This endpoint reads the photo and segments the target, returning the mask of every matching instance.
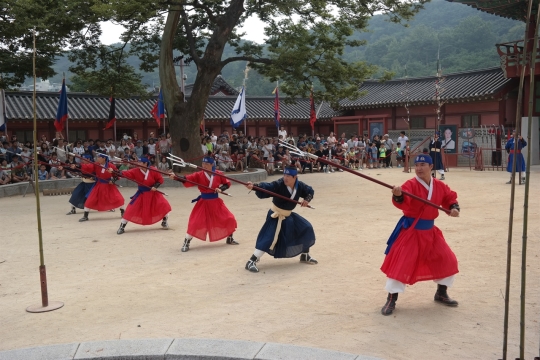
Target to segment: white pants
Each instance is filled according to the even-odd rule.
[[[444,175],[445,171],[444,169],[441,169],[437,170],[439,174]]]
[[[389,293],[403,293],[405,290],[406,286],[407,285],[397,280],[389,278],[387,278],[387,280],[385,288]],[[453,284],[456,275],[452,275],[452,276],[441,279],[432,280],[435,282],[435,283],[449,287],[451,287]]]

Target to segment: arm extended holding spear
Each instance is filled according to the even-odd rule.
[[[200,187],[213,191],[218,192],[222,194],[231,197],[233,196],[225,192],[218,188],[214,189],[210,187],[196,182],[188,179],[182,176],[178,176],[173,173],[170,173],[153,168],[148,168],[151,170],[167,176],[173,180],[181,182],[187,182]],[[134,162],[129,161],[120,159],[121,162],[130,164],[134,166],[143,167],[139,164]],[[174,164],[176,165],[184,167],[185,165],[182,161],[182,164],[178,163]],[[117,158],[113,159],[116,161]]]
[[[308,157],[326,164],[337,167],[343,170],[371,181],[388,188],[394,190],[396,187],[355,171],[346,167],[310,153],[306,153],[294,146],[285,142],[281,141],[282,146],[287,148],[291,154],[294,154],[299,156]],[[411,197],[426,204],[434,207],[450,215],[451,214],[451,210],[442,207],[430,201],[417,196],[406,191],[404,191],[399,188],[399,192],[403,195]]]
[[[250,187],[250,189],[254,189],[257,191],[263,192],[275,197],[277,197],[287,201],[295,203],[304,207],[315,209],[311,205],[307,205],[303,202],[297,201],[265,189],[257,186],[251,183],[244,182],[234,178],[226,176],[220,173],[218,173],[190,163],[184,162],[184,160],[179,157],[169,154],[171,155],[167,158],[172,161],[174,166],[175,165],[183,167],[187,166],[193,168],[201,170],[213,175],[217,175],[234,182]]]

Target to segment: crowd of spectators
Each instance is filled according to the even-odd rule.
[[[210,154],[215,158],[218,169],[224,172],[247,172],[249,168],[264,169],[270,176],[289,165],[295,165],[300,173],[313,172],[321,172],[332,173],[340,168],[291,153],[281,142],[287,142],[306,152],[358,171],[368,168],[391,168],[395,165],[392,160],[394,154],[397,167],[403,167],[403,159],[409,150],[409,142],[403,130],[398,139],[394,141],[386,134],[381,138],[377,135],[370,139],[367,135],[352,135],[347,138],[344,132],[339,138],[332,132],[327,136],[323,134],[293,136],[282,127],[276,136],[247,136],[241,131],[233,130],[231,134],[226,131],[219,135],[212,131],[206,131],[201,136],[201,148],[204,155]],[[60,132],[51,142],[44,134],[38,142],[39,169],[37,174],[40,180],[62,179],[80,176],[75,172],[70,172],[66,164],[80,164],[83,158],[94,161],[99,150],[114,158],[130,161],[136,161],[143,156],[147,157],[160,171],[172,172],[171,162],[167,158],[173,149],[170,134],[163,134],[156,138],[152,131],[147,139],[139,139],[136,132],[132,137],[124,133],[119,143],[112,140],[85,140],[79,139],[68,145]],[[9,140],[0,133],[0,185],[25,181],[34,177],[32,173],[33,145],[29,142],[19,143],[15,135]],[[124,162],[119,165],[120,170],[130,169],[130,164]]]
[[[233,130],[231,135],[227,130],[218,136],[213,132],[206,131],[201,137],[201,146],[203,153],[210,154],[215,157],[219,169],[224,172],[239,171],[247,172],[249,168],[257,168],[264,169],[271,175],[289,165],[295,165],[301,173],[312,172],[334,172],[336,167],[293,154],[281,143],[286,142],[297,147],[301,150],[350,168],[360,171],[365,168],[393,168],[392,155],[395,155],[396,167],[402,167],[404,157],[409,149],[409,141],[403,130],[397,141],[392,140],[387,133],[381,139],[377,134],[371,139],[366,135],[351,135],[348,139],[344,132],[338,139],[332,131],[327,137],[323,134],[316,134],[312,136],[305,134],[300,134],[296,137],[281,127],[277,136],[269,137],[261,137],[247,136],[240,130]]]
[[[121,141],[115,144],[112,139],[104,140],[80,139],[68,144],[61,133],[57,132],[55,138],[50,141],[43,134],[37,144],[38,169],[37,174],[39,180],[52,180],[79,177],[81,173],[69,171],[69,165],[84,162],[81,158],[94,161],[98,153],[103,152],[118,160],[137,161],[140,157],[145,156],[149,158],[153,164],[163,171],[171,172],[171,165],[166,158],[171,153],[172,143],[170,134],[162,134],[158,139],[152,131],[148,139],[139,139],[135,131],[133,137],[123,134]],[[34,178],[33,169],[33,144],[29,141],[22,143],[17,140],[17,136],[13,134],[10,140],[0,132],[0,185],[23,182]],[[124,161],[119,167],[123,170],[131,166]]]

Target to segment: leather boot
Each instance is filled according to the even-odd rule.
[[[120,235],[124,233],[125,232],[125,228],[126,224],[125,223],[121,223],[119,229],[117,230],[117,234]]]
[[[438,284],[437,287],[437,291],[434,297],[435,301],[445,305],[454,307],[458,306],[458,302],[457,301],[450,298],[447,293],[447,286]]]
[[[191,239],[184,238],[186,239],[185,240],[183,246],[181,250],[182,252],[186,252],[190,250],[189,249]]]
[[[382,308],[381,310],[381,314],[385,316],[391,315],[395,309],[396,305],[396,302],[398,298],[398,293],[388,293],[387,300],[385,304]]]
[[[83,216],[80,220],[79,218],[79,222],[89,221],[87,220],[89,220],[88,216],[89,212],[87,211],[85,211]]]

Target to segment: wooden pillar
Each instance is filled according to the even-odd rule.
[[[441,119],[441,123],[439,124],[443,125],[446,124],[445,116],[446,114],[446,106],[444,103],[443,106],[442,105],[440,112],[441,110],[441,115],[440,113]]]
[[[394,107],[396,106],[392,107],[392,114],[391,112],[392,119],[392,123],[391,128],[392,126],[391,130],[395,130],[397,125],[396,124],[396,107]]]
[[[54,126],[54,119],[47,122],[48,124],[47,129],[48,133],[46,134],[47,136],[47,140],[51,142],[52,142],[52,139],[55,138],[56,130]],[[39,137],[38,138],[39,140]]]
[[[102,120],[99,120],[98,123],[98,134],[99,140],[103,140],[104,136],[104,125]],[[118,124],[117,125],[118,127]]]
[[[143,125],[142,123],[143,130],[142,135],[142,139],[148,139],[148,122],[147,120],[143,120]],[[117,139],[114,140],[117,141]]]
[[[220,134],[223,134],[225,130],[225,125],[223,119],[220,123]]]
[[[504,125],[505,124],[506,112],[506,100],[504,96],[503,98],[499,100],[498,104],[499,122],[498,124],[500,125]]]
[[[258,120],[256,120],[256,127],[255,136],[258,137],[259,137],[259,131],[260,121]],[[290,123],[289,126],[290,128]]]

